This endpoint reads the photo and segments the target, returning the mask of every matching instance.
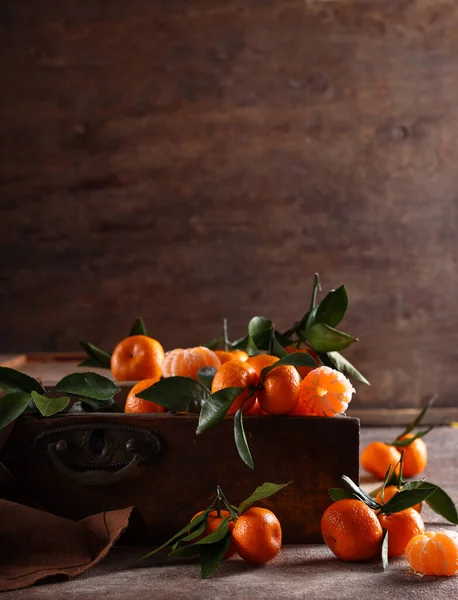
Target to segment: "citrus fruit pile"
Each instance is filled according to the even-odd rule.
[[[318,303],[319,279],[315,274],[310,307],[287,331],[280,333],[269,318],[255,315],[249,322],[246,335],[234,341],[228,340],[227,321],[223,321],[223,335],[204,346],[178,348],[165,352],[161,343],[148,335],[143,320],[137,319],[128,336],[119,342],[111,354],[106,352],[87,342],[80,342],[88,355],[82,366],[101,366],[110,368],[115,379],[136,382],[129,392],[124,410],[129,413],[155,413],[165,412],[199,414],[198,435],[228,416],[234,416],[234,439],[240,456],[247,465],[254,468],[243,424],[243,415],[251,416],[333,417],[344,415],[355,391],[348,377],[367,384],[368,380],[339,352],[357,341],[354,337],[336,328],[345,315],[348,305],[347,291],[343,285],[329,292]]]
[[[367,445],[363,450],[361,454],[361,465],[368,472],[380,480],[384,479],[387,469],[391,467],[393,474],[395,471],[395,467],[400,464],[401,454],[403,458],[402,463],[403,475],[407,477],[414,477],[423,471],[427,464],[427,447],[423,438],[433,427],[431,426],[418,432],[415,434],[411,433],[415,428],[420,426],[423,419],[429,409],[437,397],[433,397],[421,411],[418,415],[393,442],[388,443],[380,441],[375,441]]]
[[[265,508],[253,506],[254,502],[268,498],[289,484],[264,483],[255,490],[252,495],[236,507],[229,503],[219,486],[216,495],[210,506],[194,515],[188,524],[160,547],[144,556],[146,558],[170,546],[172,551],[167,555],[173,558],[199,558],[202,578],[207,578],[219,565],[221,561],[237,555],[244,560],[252,564],[264,564],[274,559],[280,551],[282,543],[282,531],[280,523],[273,512]]]
[[[334,502],[324,513],[321,520],[321,530],[325,543],[338,558],[345,561],[364,561],[373,559],[381,556],[384,570],[388,565],[388,559],[392,557],[405,556],[413,569],[420,574],[452,575],[458,572],[458,534],[447,531],[425,533],[425,526],[421,516],[422,500],[427,501],[431,508],[454,524],[458,524],[458,516],[455,505],[445,492],[433,484],[421,480],[405,482],[402,478],[402,468],[403,456],[393,469],[389,466],[382,486],[370,494],[365,492],[346,476],[342,477],[346,487],[328,490]],[[394,476],[397,485],[388,485]]]

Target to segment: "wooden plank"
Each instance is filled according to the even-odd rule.
[[[245,426],[256,468],[252,472],[238,457],[233,440],[233,418],[227,418],[216,427],[196,437],[197,417],[165,415],[107,415],[70,415],[47,419],[23,418],[18,421],[1,458],[9,470],[18,477],[24,490],[34,490],[28,501],[41,503],[55,513],[76,519],[107,509],[135,505],[142,515],[152,540],[162,543],[197,512],[207,506],[218,484],[236,502],[243,500],[259,485],[266,481],[281,483],[294,482],[284,490],[264,503],[281,519],[285,543],[316,542],[320,540],[320,518],[330,501],[327,488],[339,486],[344,472],[357,481],[359,457],[359,422],[355,419],[332,419],[313,417],[282,418],[246,417]],[[36,435],[54,431],[58,439],[65,439],[68,447],[66,452],[59,453],[59,460],[65,463],[70,452],[78,452],[79,447],[65,427],[81,427],[89,432],[106,425],[114,427],[107,447],[118,448],[116,440],[120,429],[137,427],[157,433],[161,441],[161,452],[152,462],[144,462],[128,477],[111,485],[84,485],[58,471],[49,458],[46,442],[34,444]],[[81,444],[81,461],[90,460],[92,469],[97,467],[85,444]],[[129,433],[135,440],[137,435],[133,429]]]

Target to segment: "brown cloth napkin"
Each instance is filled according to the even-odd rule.
[[[21,589],[29,586],[46,577],[59,575],[65,578],[72,578],[84,572],[104,558],[121,534],[128,526],[133,507],[101,513],[75,522],[29,507],[5,500],[0,500],[0,592]]]

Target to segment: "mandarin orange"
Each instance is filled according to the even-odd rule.
[[[124,410],[127,413],[159,413],[166,412],[166,408],[158,404],[136,397],[138,393],[150,387],[159,380],[159,377],[155,378],[151,378],[143,380],[134,385],[130,391],[127,398]]]
[[[142,335],[137,335],[124,338],[115,348],[111,357],[111,371],[115,379],[119,381],[130,381],[141,380],[149,378],[159,378],[162,373],[162,365],[164,358],[164,351],[162,345],[156,340],[150,337]]]
[[[255,564],[264,564],[276,557],[280,551],[282,542],[282,532],[280,523],[274,513],[267,509],[259,507],[252,507],[240,515],[235,524],[232,534],[235,551],[246,561]]]
[[[381,550],[383,531],[379,521],[374,511],[361,501],[350,499],[343,499],[332,504],[325,512],[321,520],[321,531],[325,542],[334,554],[343,561],[361,561],[370,559],[376,556]]]
[[[243,404],[242,412],[246,413],[252,408],[255,402],[254,392],[259,380],[256,370],[246,361],[231,360],[220,366],[215,375],[212,384],[212,394],[222,389],[230,387],[240,387],[244,389],[235,399],[227,414],[234,415]]]

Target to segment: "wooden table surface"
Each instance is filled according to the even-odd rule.
[[[101,596],[109,596],[111,600],[138,600],[149,598],[164,600],[183,598],[190,600],[213,600],[217,598],[250,599],[268,599],[297,598],[337,600],[360,598],[417,600],[450,599],[458,597],[458,576],[449,578],[419,577],[412,572],[404,558],[391,559],[389,571],[383,573],[379,563],[345,563],[336,559],[325,545],[285,546],[277,559],[262,567],[254,567],[236,558],[226,561],[209,580],[200,581],[198,566],[192,562],[172,564],[160,558],[146,562],[139,561],[141,550],[118,547],[99,565],[79,578],[69,582],[44,584],[20,591],[2,594],[2,600],[18,599],[31,600],[47,599],[72,600],[80,599],[99,600]],[[454,500],[458,499],[458,464],[456,460],[458,445],[458,431],[451,428],[437,428],[428,435],[429,463],[424,475],[426,479],[442,486]],[[374,439],[389,440],[400,431],[392,428],[366,428],[361,431],[361,447]],[[451,528],[427,507],[423,511],[427,529]],[[361,474],[361,483],[368,491],[378,484],[371,477]]]

